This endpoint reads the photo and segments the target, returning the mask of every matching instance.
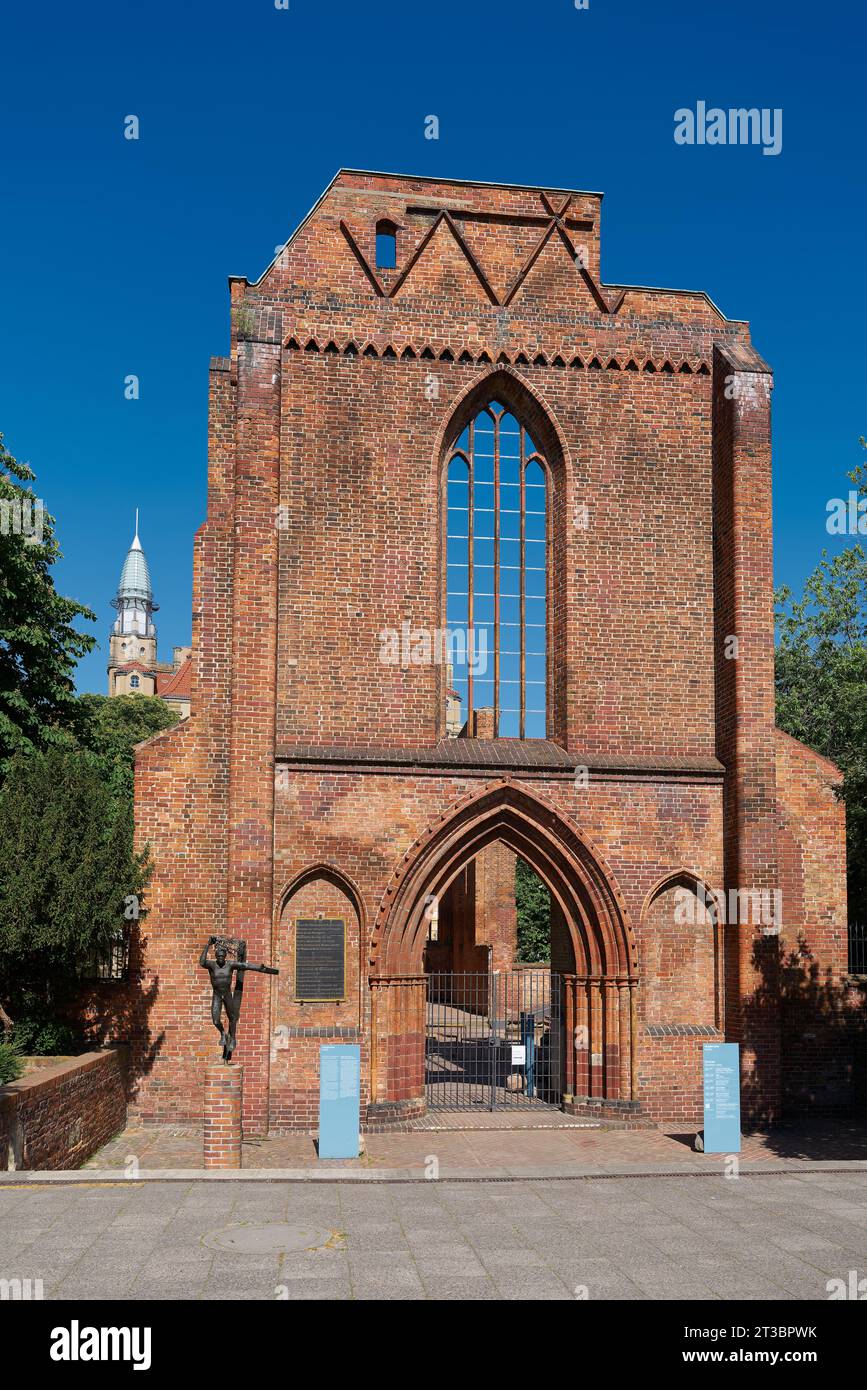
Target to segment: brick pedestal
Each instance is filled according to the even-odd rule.
[[[204,1168],[240,1168],[242,1161],[242,1129],[241,1125],[243,1068],[238,1065],[219,1062],[208,1066],[205,1073],[204,1104]]]

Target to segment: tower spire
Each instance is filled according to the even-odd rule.
[[[112,602],[117,614],[110,636],[109,694],[128,693],[126,682],[128,678],[130,691],[155,694],[155,677],[152,670],[157,660],[157,633],[153,618],[159,606],[155,602],[147,560],[139,536],[139,509],[135,508],[135,534],[129,546],[122,569],[116,594]],[[153,688],[142,687],[141,680],[146,680]],[[137,669],[131,671],[126,668],[134,665]]]
[[[148,637],[155,636],[152,617],[158,606],[154,601],[148,565],[139,537],[139,511],[137,507],[135,515],[135,533],[124,561],[117,592],[112,604],[118,611],[118,618],[113,628],[116,634],[135,634]]]

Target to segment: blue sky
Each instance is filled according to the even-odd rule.
[[[859,459],[858,436],[867,432],[864,377],[864,9],[852,0],[828,8],[766,0],[707,7],[596,0],[580,12],[571,0],[421,3],[290,0],[285,11],[268,1],[72,5],[7,6],[0,22],[3,82],[0,148],[3,291],[0,345],[0,427],[12,452],[35,466],[39,494],[60,522],[59,587],[96,609],[101,647],[80,668],[79,688],[102,691],[112,599],[137,506],[158,600],[161,656],[189,638],[192,538],[205,510],[207,365],[228,347],[228,273],[256,278],[340,166],[603,190],[603,279],[706,290],[728,316],[750,318],[755,345],[775,369],[774,418],[777,576],[798,588],[827,543],[825,502],[849,489],[845,474]],[[677,146],[673,111],[701,100],[723,107],[783,108],[783,148],[775,158],[754,147]],[[126,402],[122,382],[130,372],[140,376],[141,398]],[[123,140],[123,119],[139,115],[141,140]],[[424,117],[438,115],[440,139],[424,139]]]

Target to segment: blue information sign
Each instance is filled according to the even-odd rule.
[[[319,1159],[355,1158],[359,1156],[360,1104],[360,1049],[359,1045],[322,1045],[320,1052]]]
[[[704,1152],[709,1153],[739,1153],[741,1145],[740,1122],[740,1084],[739,1045],[731,1043],[712,1043],[703,1045],[704,1079]]]

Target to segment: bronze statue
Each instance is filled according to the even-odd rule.
[[[261,973],[277,975],[280,970],[261,964],[249,964],[246,960],[246,940],[211,935],[201,954],[198,964],[209,972],[213,990],[211,1009],[212,1022],[220,1034],[223,1060],[228,1063],[236,1046],[236,1029],[240,1011],[244,972],[251,970]],[[208,952],[212,944],[215,948],[213,960],[208,959]],[[223,1029],[222,1012],[225,1007],[227,1026]],[[235,960],[229,959],[229,948],[235,950]],[[235,976],[235,985],[233,990],[233,972]]]

